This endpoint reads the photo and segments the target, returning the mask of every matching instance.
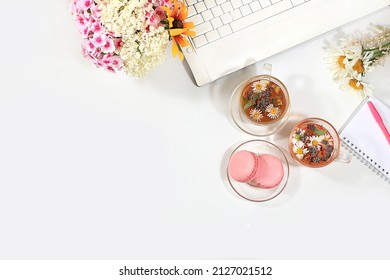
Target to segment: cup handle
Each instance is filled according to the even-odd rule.
[[[272,74],[272,64],[267,63],[266,62],[263,66],[262,74],[264,75],[271,76]]]
[[[346,150],[347,149],[342,148],[341,147],[338,155],[336,159],[334,160],[336,161],[344,163],[350,163],[352,158],[352,157],[351,153]]]

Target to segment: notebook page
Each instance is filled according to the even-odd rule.
[[[377,98],[372,97],[363,101],[362,105],[358,108],[356,113],[349,119],[342,130],[341,129],[340,137],[344,144],[356,155],[364,162],[373,168],[390,181],[390,145],[387,141],[382,131],[372,115],[367,103],[368,100],[372,101],[381,116],[387,127],[389,130],[390,118],[390,108],[388,107]]]

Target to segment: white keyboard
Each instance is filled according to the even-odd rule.
[[[311,0],[186,0],[188,7],[188,19],[185,21],[190,21],[194,22],[196,35],[192,40],[195,48],[199,48],[247,27],[303,4]]]

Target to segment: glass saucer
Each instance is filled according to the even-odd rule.
[[[237,127],[246,133],[255,136],[265,136],[270,135],[274,133],[282,127],[287,121],[289,117],[290,111],[290,103],[288,91],[282,82],[276,78],[272,76],[266,75],[260,75],[252,78],[239,84],[234,90],[231,96],[230,103],[230,110],[231,116],[233,120]],[[251,120],[244,112],[241,103],[242,93],[245,87],[247,87],[249,84],[261,80],[267,80],[272,82],[281,88],[286,102],[286,106],[281,116],[277,120],[270,122],[266,123],[262,123]]]
[[[233,154],[241,150],[246,150],[254,153],[258,155],[265,154],[269,154],[274,156],[280,159],[283,165],[284,175],[281,182],[276,187],[270,188],[266,188],[256,187],[251,185],[247,183],[238,182],[232,178],[227,169],[227,177],[230,185],[235,192],[240,196],[245,199],[255,202],[261,202],[268,201],[274,198],[280,194],[284,189],[287,184],[289,176],[289,164],[287,158],[284,153],[280,148],[273,144],[267,141],[263,140],[252,140],[244,142],[234,149],[229,158],[229,162]]]

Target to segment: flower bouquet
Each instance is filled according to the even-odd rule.
[[[195,37],[195,32],[191,30],[195,25],[191,22],[184,22],[188,15],[187,7],[182,0],[70,0],[69,7],[82,37],[82,49],[84,56],[97,66],[112,72],[123,70],[129,75],[137,78],[145,76],[149,71],[161,63],[165,58],[166,50],[171,39],[172,43],[172,56],[178,56],[182,60],[184,56],[180,48],[189,45],[188,36]]]
[[[332,43],[328,50],[329,55],[328,59],[334,80],[340,84],[340,88],[343,90],[358,94],[359,96],[364,97],[372,94],[371,85],[364,81],[366,74],[378,65],[383,64],[385,60],[390,54],[390,27],[386,27],[377,25],[372,25],[372,34],[368,34],[358,39],[354,38],[342,38],[339,40],[339,44]]]

